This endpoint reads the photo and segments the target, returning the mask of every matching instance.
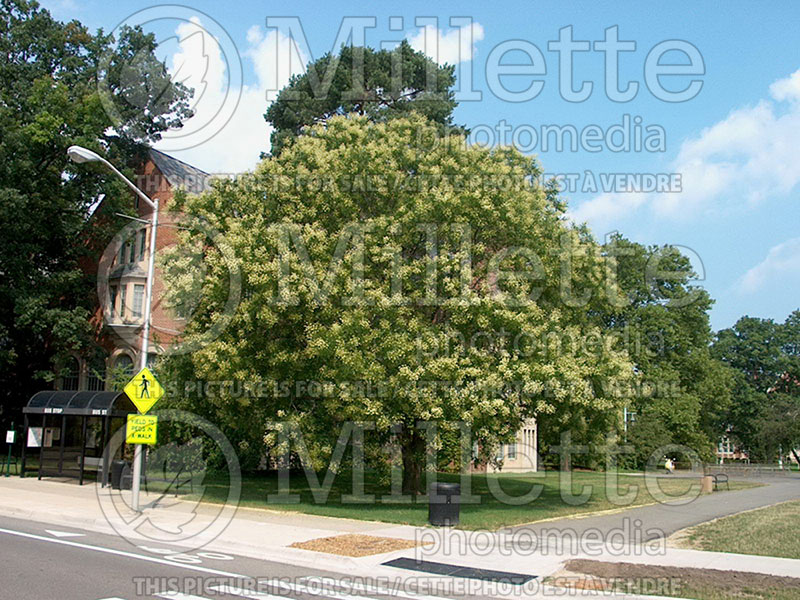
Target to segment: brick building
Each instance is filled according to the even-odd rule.
[[[64,390],[103,390],[109,388],[112,374],[132,373],[139,364],[149,249],[151,208],[132,193],[139,220],[133,220],[109,245],[98,262],[83,267],[97,275],[99,300],[91,321],[96,331],[96,346],[86,355],[73,354],[61,370],[63,374],[57,382],[57,388]],[[210,175],[162,152],[150,148],[147,161],[137,170],[135,184],[149,197],[159,201],[159,222],[156,252],[175,244],[177,229],[166,216],[176,190],[182,189],[189,193],[200,193],[209,186]],[[163,281],[157,265],[153,287],[152,314],[148,362],[152,363],[159,353],[180,334],[184,326],[184,319],[162,303]],[[101,202],[91,218],[103,214]]]

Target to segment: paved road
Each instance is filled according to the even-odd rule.
[[[180,549],[162,545],[158,547],[135,547],[118,537],[90,532],[66,526],[60,527],[0,516],[0,600],[131,600],[135,599],[226,600],[288,598],[348,600],[367,599],[448,600],[441,596],[428,596],[378,587],[379,583],[358,583],[333,573],[230,555],[198,552],[183,554]],[[397,570],[406,585],[412,572]]]
[[[528,533],[540,536],[559,531],[565,534],[580,536],[590,530],[599,532],[607,541],[613,535],[628,544],[645,542],[670,535],[682,529],[725,516],[789,500],[800,499],[800,476],[758,480],[766,486],[744,490],[717,492],[699,497],[684,505],[657,504],[630,509],[615,513],[583,518],[562,519],[515,527],[512,531],[521,544]]]

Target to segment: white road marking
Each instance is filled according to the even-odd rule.
[[[253,600],[286,600],[287,596],[278,596],[262,592],[258,592],[225,585],[220,585],[216,586],[209,586],[208,589],[218,592],[250,599]]]
[[[194,554],[179,553],[172,549],[140,545],[139,548],[147,552],[154,554],[164,555],[166,559],[186,564],[201,564],[203,558],[210,560],[230,561],[234,560],[234,556],[215,552],[198,552]]]
[[[79,533],[67,532],[56,530],[46,530],[45,531],[50,534],[58,538],[73,537],[82,537],[86,534]]]
[[[377,599],[362,595],[353,595],[328,589],[319,589],[300,584],[293,584],[277,579],[271,580],[261,580],[259,584],[274,586],[293,592],[306,594],[314,596],[323,597],[332,600],[377,600]],[[249,590],[245,590],[231,586],[223,586],[211,586],[209,589],[254,600],[271,600],[277,598],[286,598],[286,596],[276,596],[262,592],[258,592]]]
[[[141,545],[137,547],[145,551],[153,554],[166,555],[174,554],[177,552],[172,549],[155,547]]]
[[[201,552],[197,552],[196,555],[201,558],[205,558],[211,560],[222,560],[227,561],[234,560],[234,557],[230,555],[214,552],[209,552],[203,551]]]
[[[90,550],[154,563],[226,577],[245,579],[252,579],[248,576],[194,565],[185,564],[145,555],[119,550],[86,544],[60,539],[55,539],[38,535],[1,528],[0,529],[0,534],[4,533],[7,534],[62,545]]]
[[[210,600],[206,598],[198,596],[185,594],[178,592],[164,592],[162,593],[153,594],[157,597],[169,600]]]
[[[403,600],[450,600],[440,596],[427,595],[415,592],[405,591],[401,587],[393,588],[382,586],[365,584],[355,581],[342,582],[333,578],[313,576],[308,576],[300,578],[300,581],[305,581],[313,585],[315,582],[327,589],[337,585],[356,591],[390,596],[394,599]]]

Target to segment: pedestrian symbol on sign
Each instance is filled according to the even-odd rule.
[[[144,368],[131,379],[129,383],[125,386],[124,390],[141,414],[147,413],[165,393],[159,382],[148,368]]]

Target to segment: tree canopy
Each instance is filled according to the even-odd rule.
[[[92,341],[88,320],[95,284],[79,267],[79,262],[105,246],[103,224],[86,231],[90,210],[100,198],[106,197],[110,216],[117,210],[133,210],[129,194],[113,177],[87,164],[77,169],[68,162],[65,150],[75,143],[105,154],[119,165],[133,165],[142,155],[136,144],[158,139],[159,133],[188,117],[187,98],[189,90],[171,83],[163,64],[154,56],[155,38],[137,29],[122,29],[116,40],[100,31],[93,35],[78,22],[60,23],[36,3],[23,0],[1,0],[0,5],[0,175],[0,219],[5,237],[0,249],[0,401],[5,408],[17,407],[53,376],[53,358],[70,350],[81,348]],[[136,99],[130,95],[131,69],[140,74]]]
[[[404,491],[419,491],[424,444],[423,422],[468,423],[485,456],[501,442],[512,442],[524,418],[549,412],[620,415],[618,400],[603,381],[624,381],[633,375],[625,353],[605,345],[602,330],[587,321],[584,294],[599,306],[604,301],[602,257],[596,252],[577,252],[584,235],[567,225],[562,213],[535,184],[538,166],[530,159],[509,148],[487,149],[467,146],[463,137],[420,147],[419,140],[437,140],[438,126],[415,114],[375,124],[363,116],[334,117],[311,128],[276,157],[262,161],[255,173],[218,183],[205,195],[183,199],[179,208],[210,223],[234,252],[243,283],[243,299],[224,333],[192,354],[175,357],[171,369],[177,380],[268,382],[268,394],[254,398],[242,393],[189,394],[200,411],[210,411],[233,431],[253,428],[262,434],[268,421],[288,421],[313,434],[313,454],[328,459],[340,426],[348,421],[372,421],[379,447],[396,432],[403,451]],[[204,302],[200,303],[187,332],[188,340],[216,317],[224,304],[230,280],[215,249],[207,248]],[[191,279],[178,270],[169,284],[179,303],[183,285],[190,294]],[[601,350],[589,352],[579,341],[594,335]],[[333,386],[331,393],[315,392],[309,381]],[[196,246],[197,239],[187,232],[183,243]],[[560,343],[564,337],[579,343]]]
[[[451,89],[455,82],[454,67],[438,65],[422,53],[414,51],[405,39],[395,50],[377,50],[367,47],[342,46],[339,55],[327,54],[308,65],[305,73],[293,77],[266,111],[265,118],[274,128],[271,138],[271,153],[276,156],[288,142],[300,134],[305,127],[322,122],[333,116],[354,113],[366,116],[375,122],[408,115],[413,110],[441,126],[441,132],[456,129],[452,122],[452,113],[457,104]]]
[[[598,313],[599,323],[610,332],[615,332],[626,340],[625,347],[636,368],[638,379],[637,386],[629,391],[628,409],[633,418],[628,425],[626,440],[635,450],[631,460],[641,467],[658,447],[677,443],[691,449],[705,460],[712,460],[713,448],[723,428],[724,415],[729,407],[733,373],[711,355],[709,347],[712,337],[708,313],[713,302],[707,292],[695,283],[697,276],[688,258],[673,246],[643,246],[616,234],[602,248],[614,265],[616,283],[621,295],[619,304],[610,311]]]
[[[713,346],[714,355],[731,367],[737,375],[734,399],[726,418],[730,436],[757,460],[772,461],[780,450],[787,452],[800,448],[800,309],[789,314],[784,323],[777,323],[773,320],[744,316],[731,327],[717,333]]]

